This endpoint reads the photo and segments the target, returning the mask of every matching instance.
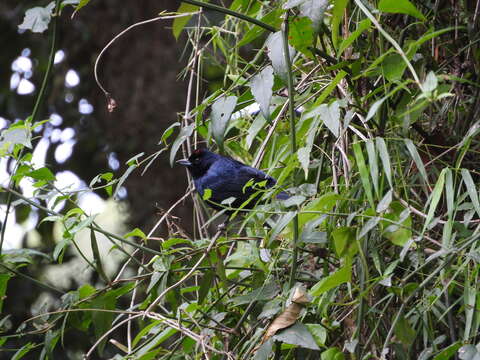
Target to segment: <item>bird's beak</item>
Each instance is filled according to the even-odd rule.
[[[189,167],[193,164],[188,160],[186,159],[182,159],[175,162],[177,163],[184,166]]]

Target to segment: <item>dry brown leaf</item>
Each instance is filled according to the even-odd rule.
[[[302,310],[304,306],[310,302],[308,295],[304,287],[299,286],[295,288],[294,293],[291,300],[291,304],[278,316],[276,317],[267,329],[261,343],[262,344],[277,333],[278,330],[284,329],[294,324],[299,317]]]

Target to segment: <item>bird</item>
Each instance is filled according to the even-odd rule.
[[[235,209],[242,207],[242,209],[252,209],[259,201],[261,197],[261,188],[271,188],[276,184],[276,180],[259,169],[254,168],[232,158],[228,157],[212,152],[205,148],[198,148],[192,152],[188,159],[182,159],[177,161],[177,163],[186,167],[190,173],[193,179],[196,190],[203,199],[208,188],[211,192],[207,200],[207,204],[215,210],[222,210],[228,206],[221,202],[230,198],[236,198],[229,206]],[[282,191],[275,196],[280,200],[285,200],[290,197],[286,192]],[[230,216],[235,211],[229,210],[225,213]]]

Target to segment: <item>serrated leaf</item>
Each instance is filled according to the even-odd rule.
[[[216,100],[212,106],[211,122],[212,128],[212,134],[220,148],[223,146],[224,136],[232,113],[237,103],[237,97],[232,95],[227,97],[222,97]]]
[[[23,22],[18,27],[19,29],[26,30],[30,30],[35,33],[42,33],[49,28],[48,27],[51,20],[52,12],[55,7],[55,2],[51,2],[45,7],[34,7],[29,9],[25,12],[25,16]]]
[[[273,70],[272,66],[267,66],[259,73],[254,76],[250,82],[251,91],[256,101],[259,105],[262,113],[265,119],[270,120],[270,111],[269,109],[273,93],[272,89],[274,81]]]
[[[408,0],[381,0],[378,5],[378,9],[383,12],[396,13],[406,14],[417,18],[421,20],[426,20],[424,15]]]

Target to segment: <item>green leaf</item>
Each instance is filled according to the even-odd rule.
[[[138,237],[142,239],[142,240],[146,240],[147,238],[146,234],[141,230],[138,228],[136,228],[134,229],[128,233],[124,235],[124,238],[133,237]]]
[[[436,208],[441,198],[444,186],[446,169],[443,169],[441,172],[430,197],[430,204],[426,219],[423,228],[423,232],[425,232],[433,218],[434,217]]]
[[[91,1],[89,0],[80,0],[79,3],[76,8],[75,11],[78,11],[85,6]]]
[[[371,207],[374,208],[374,204],[371,184],[369,178],[369,176],[362,150],[360,143],[353,143],[353,148],[357,166],[358,167],[362,184]]]
[[[377,137],[376,140],[376,146],[379,153],[380,158],[382,162],[383,168],[389,184],[393,189],[392,176],[391,171],[390,158],[386,144],[383,138]]]
[[[411,346],[416,337],[416,333],[414,329],[412,328],[407,320],[404,316],[401,316],[395,327],[395,334],[398,339],[406,346]]]
[[[295,216],[297,212],[291,211],[286,213],[277,220],[275,225],[271,231],[268,242],[269,245],[273,240],[275,240],[277,236],[290,222]]]
[[[195,127],[195,123],[191,123],[191,124],[181,128],[179,133],[172,146],[170,153],[170,164],[172,167],[177,153],[179,149],[183,143],[187,138],[191,136]]]
[[[224,136],[232,113],[237,103],[237,97],[232,95],[227,97],[222,97],[218,99],[213,103],[212,108],[211,119],[212,133],[219,147],[223,147]]]
[[[251,42],[261,35],[265,30],[265,29],[255,24],[251,29],[246,32],[242,39],[238,42],[237,47],[243,46]],[[280,8],[276,8],[261,18],[260,21],[267,24],[271,25],[276,28],[280,25],[282,21],[281,16],[283,12]]]
[[[30,30],[35,33],[42,33],[47,29],[51,19],[52,13],[55,7],[55,2],[51,1],[46,7],[34,7],[29,9],[25,12],[25,16],[23,22],[18,27],[19,29],[24,30]]]
[[[29,352],[36,347],[36,344],[32,343],[28,343],[23,346],[15,353],[11,359],[12,360],[18,360],[22,358]]]
[[[3,302],[4,300],[8,282],[11,277],[11,275],[7,274],[3,273],[5,274],[0,274],[0,313],[2,312]]]
[[[337,228],[332,231],[331,235],[333,240],[335,251],[338,257],[342,258],[346,256],[352,258],[358,251],[358,244],[355,235],[357,230],[353,227],[349,227],[343,226]]]
[[[366,146],[368,158],[370,173],[375,192],[378,196],[378,183],[379,173],[378,166],[377,155],[373,141],[371,139],[367,139],[366,142]]]
[[[117,196],[118,193],[123,184],[134,170],[138,167],[137,166],[135,163],[134,165],[130,165],[124,173],[120,178],[117,183],[113,196],[114,199],[118,199]]]
[[[251,91],[256,101],[259,105],[262,113],[265,119],[270,120],[270,111],[269,109],[272,97],[273,92],[272,90],[274,81],[273,70],[272,66],[266,66],[261,72],[257,74],[251,79],[250,83]]]
[[[106,332],[111,328],[113,319],[115,314],[113,312],[95,311],[91,314],[94,327],[95,335],[97,339],[101,337]],[[116,297],[114,292],[107,292],[106,294],[99,296],[91,301],[91,308],[103,310],[114,310],[116,302]],[[107,338],[104,338],[98,347],[98,354],[102,357]]]
[[[312,335],[316,342],[318,346],[325,346],[325,343],[327,339],[327,335],[328,333],[326,328],[319,324],[305,324],[309,331]]]
[[[321,353],[321,360],[343,360],[345,359],[344,355],[338,348],[334,347],[333,347]]]
[[[417,18],[421,20],[426,20],[425,16],[408,0],[381,0],[378,6],[378,9],[383,12],[393,13],[397,13],[406,14]]]
[[[261,345],[255,353],[253,360],[268,360],[269,357],[272,352],[273,348],[273,344],[274,342],[273,338],[270,338]]]
[[[171,238],[162,243],[162,248],[166,250],[170,249],[173,246],[181,244],[189,244],[191,247],[193,243],[191,240],[184,238]]]
[[[320,350],[315,340],[312,335],[308,330],[306,326],[300,323],[295,323],[294,325],[283,330],[279,332],[275,335],[273,337],[274,340],[289,344],[296,345],[301,347],[310,349],[315,350]]]
[[[321,280],[313,286],[309,293],[313,297],[319,296],[328,291],[344,283],[351,281],[352,265],[348,263],[332,274],[328,276]]]
[[[404,139],[405,144],[410,154],[418,169],[425,184],[428,184],[428,178],[424,164],[415,146],[411,140],[409,139]]]
[[[401,203],[397,201],[393,201],[390,205],[389,209],[387,213],[382,216],[391,221],[385,221],[383,220],[380,222],[383,230],[382,236],[383,236],[389,240],[394,244],[400,246],[404,246],[412,237],[412,219],[408,211]]]
[[[467,169],[462,169],[461,172],[463,181],[464,181],[468,193],[476,212],[480,217],[480,205],[477,188],[470,173]]]
[[[348,2],[348,0],[336,0],[334,3],[334,8],[333,8],[331,24],[332,34],[332,41],[336,49],[337,47],[338,49],[339,27],[344,14],[344,10]]]
[[[358,25],[356,30],[352,33],[351,33],[349,37],[343,40],[340,44],[337,54],[337,58],[339,58],[346,48],[348,48],[365,30],[369,29],[371,25],[371,21],[368,19],[363,19]]]
[[[215,272],[209,270],[205,272],[200,283],[200,287],[198,291],[198,304],[202,304],[207,296],[211,289],[214,284],[215,276]]]
[[[189,21],[191,19],[192,15],[188,15],[190,16],[185,16],[174,18],[172,26],[172,32],[174,36],[177,41],[180,34],[186,25]],[[183,14],[186,13],[190,13],[198,11],[199,7],[198,6],[186,3],[182,3],[178,9],[177,8],[177,13]]]
[[[60,263],[62,262],[63,258],[64,251],[66,247],[70,244],[71,240],[70,238],[67,238],[62,240],[57,243],[54,249],[53,255],[52,255],[54,260],[59,262]]]
[[[170,125],[167,129],[166,128],[163,134],[162,133],[161,142],[167,143],[166,142],[173,132],[174,128],[177,127],[181,126],[180,122],[174,122],[174,123]]]
[[[395,53],[393,54],[388,54],[383,61],[382,66],[385,78],[389,81],[392,82],[400,81],[407,67],[407,65],[401,55]]]
[[[91,228],[90,233],[91,246],[94,262],[96,265],[96,270],[105,283],[109,283],[111,281],[110,280],[104,271],[101,258],[97,240],[96,238],[95,231]]]
[[[258,133],[264,128],[267,121],[264,116],[263,117],[261,114],[257,115],[252,124],[248,130],[248,133],[246,137],[246,148],[248,149],[250,148]]]
[[[317,106],[323,103],[324,101],[331,93],[337,86],[340,82],[347,74],[348,73],[343,70],[342,70],[337,73],[335,77],[329,84],[316,100],[315,103]]]
[[[290,24],[288,38],[291,45],[298,51],[304,54],[309,57],[313,57],[309,48],[313,46],[314,40],[314,35],[313,31],[312,22],[308,17],[298,17],[291,21]]]
[[[48,168],[44,167],[39,169],[31,171],[30,172],[25,174],[27,176],[32,178],[33,179],[38,180],[53,181],[55,180],[55,176]]]
[[[448,346],[440,351],[433,359],[434,360],[449,360],[454,356],[457,351],[462,345],[459,341]]]
[[[260,301],[269,300],[273,298],[278,294],[280,290],[277,284],[271,282],[263,285],[259,288],[254,290],[248,294],[235,297],[230,299],[229,301],[236,306],[242,305],[244,304],[248,304],[254,301]]]
[[[338,100],[329,105],[323,104],[314,110],[314,113],[319,115],[321,119],[327,128],[337,137],[340,135],[340,106]]]

